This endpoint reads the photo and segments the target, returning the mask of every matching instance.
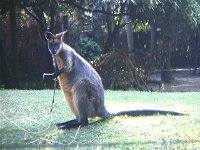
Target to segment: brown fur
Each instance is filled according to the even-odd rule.
[[[102,82],[100,77],[96,71],[92,68],[90,64],[86,61],[69,46],[62,42],[62,38],[61,34],[55,35],[50,35],[46,36],[49,42],[49,48],[50,52],[53,51],[52,55],[56,63],[59,70],[65,69],[63,72],[59,74],[58,78],[61,89],[64,95],[65,99],[70,107],[70,108],[75,115],[79,123],[83,125],[87,125],[88,121],[88,117],[98,116],[104,118],[108,118],[112,116],[106,109],[104,103],[104,91]],[[61,46],[56,49],[53,44],[55,44],[57,41]]]
[[[97,116],[101,117],[105,119],[113,116],[124,115],[137,116],[144,115],[165,114],[179,115],[183,115],[183,114],[171,111],[153,110],[147,110],[125,111],[119,112],[115,114],[111,114],[106,110],[104,102],[104,90],[102,82],[100,77],[96,71],[91,67],[91,65],[78,54],[69,46],[62,41],[62,36],[63,38],[64,33],[60,33],[55,35],[49,32],[45,32],[45,36],[48,41],[48,47],[58,68],[58,70],[51,76],[56,77],[58,76],[59,83],[62,91],[64,95],[65,99],[70,107],[70,108],[75,115],[77,119],[57,124],[62,129],[77,127],[80,125],[88,125],[88,117],[93,117]]]

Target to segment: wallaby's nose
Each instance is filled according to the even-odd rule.
[[[57,50],[52,50],[52,54],[54,54],[54,56],[57,52]]]

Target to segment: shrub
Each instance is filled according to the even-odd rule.
[[[91,39],[87,38],[81,38],[80,45],[80,52],[83,57],[87,60],[90,61],[94,60],[99,57],[102,53],[102,51],[99,45],[97,44],[99,43],[97,43]]]

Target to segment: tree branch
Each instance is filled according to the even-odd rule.
[[[39,19],[34,15],[26,8],[23,8],[27,14],[34,18],[39,24]]]
[[[75,3],[71,0],[60,0],[59,3],[66,3],[80,10],[93,13],[100,13],[106,15],[116,16],[120,16],[131,15],[127,13],[119,13],[117,14],[108,12],[103,9],[89,9],[81,6]]]

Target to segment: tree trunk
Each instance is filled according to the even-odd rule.
[[[108,37],[105,43],[104,48],[104,53],[106,53],[110,51],[111,51],[113,44],[113,40],[114,42],[112,35],[113,35],[112,28],[112,16],[106,15],[106,22],[108,34]],[[107,2],[107,10],[106,11],[110,13],[112,13],[111,9],[111,5],[110,2]]]
[[[56,18],[57,14],[57,10],[58,6],[56,1],[50,1],[50,18],[51,16],[50,22],[49,31],[51,32],[55,32]]]
[[[105,44],[104,49],[104,53],[108,53],[108,52],[112,51],[112,50],[114,43],[115,39],[117,36],[117,35],[122,27],[120,27],[120,26],[122,19],[119,19],[115,25],[115,26],[112,32],[110,32],[112,33],[108,35],[108,38]]]
[[[133,38],[132,25],[132,21],[130,17],[128,16],[126,16],[126,21],[127,23],[125,27],[126,27],[127,37],[128,51],[131,52],[133,51],[134,47]],[[127,5],[125,9],[128,14],[129,12],[129,10]],[[129,0],[127,2],[128,6],[129,4]]]
[[[197,70],[198,65],[199,67],[200,59],[200,30],[198,33],[198,42],[196,51],[195,60],[194,68],[192,73],[195,75]]]
[[[68,16],[62,16],[63,23],[62,26],[62,31],[64,31],[68,30],[69,26],[69,20]],[[64,42],[67,43],[69,42],[69,34],[65,34],[64,37]]]
[[[107,27],[108,35],[111,35],[112,31],[112,19],[113,21],[112,16],[108,15],[106,15],[106,21],[107,25],[106,23]],[[110,2],[107,2],[107,10],[105,10],[109,13],[112,13],[111,6]]]
[[[165,47],[167,48],[163,50],[165,51],[163,54],[163,69],[162,67],[163,71],[161,73],[161,81],[166,83],[170,83],[173,79],[171,71],[170,72],[171,66],[171,54],[169,50],[166,49],[169,48],[170,50],[170,47]],[[168,45],[167,43],[166,45]]]
[[[126,26],[127,38],[128,48],[129,50],[127,51],[132,52],[134,47],[133,38],[132,27],[132,23],[128,23]],[[131,21],[129,17],[127,15],[127,20],[126,18],[127,22],[130,22]]]
[[[108,37],[104,45],[104,53],[108,53],[108,52],[112,51],[113,46],[115,41],[115,39],[120,30],[123,26],[121,26],[122,18],[122,17],[115,18],[115,19],[108,15],[107,14],[106,19],[108,33]],[[110,1],[109,3],[108,1],[107,6],[107,12],[112,13]],[[125,9],[123,8],[121,8],[120,12],[123,13]],[[114,29],[112,29],[113,27],[113,23],[114,25]]]
[[[10,17],[9,15],[10,22],[10,26],[11,42],[11,55],[10,53],[11,60],[10,58],[11,62],[10,61],[11,65],[10,69],[11,69],[9,73],[9,79],[11,84],[7,86],[9,87],[7,88],[19,88],[19,68],[18,66],[19,62],[18,57],[19,59],[18,55],[17,44],[17,32],[16,17],[15,0],[10,0]]]
[[[155,25],[152,25],[150,31],[150,51],[152,52],[153,51],[155,47],[155,42],[156,44],[155,39],[156,34],[155,36],[156,33],[156,29]]]
[[[114,41],[116,36],[119,31],[119,27],[116,25],[114,30],[113,30],[111,34],[109,34],[104,47],[104,53],[108,53],[108,52],[112,51],[113,45],[114,45]]]
[[[32,8],[36,15],[37,16],[39,25],[40,25],[42,34],[46,31],[47,31],[47,27],[46,20],[44,16],[43,10],[39,7],[37,6],[36,6],[32,7]]]
[[[10,84],[11,84],[9,79],[8,78],[9,72],[8,71],[8,67],[6,61],[5,55],[3,47],[3,41],[1,36],[0,39],[0,67],[2,74],[2,80],[5,87],[6,88],[8,88]]]
[[[32,8],[38,19],[38,21],[37,21],[40,26],[41,30],[41,35],[44,35],[44,32],[47,31],[47,26],[46,19],[44,15],[43,9],[41,7],[37,6],[33,6]],[[49,52],[48,49],[47,44],[46,47],[44,51],[41,51],[41,55],[45,56],[44,57],[44,60],[43,58],[42,63],[45,69],[44,71],[46,72],[47,70],[47,72],[51,70],[52,72],[53,70],[52,61],[52,57]],[[45,40],[44,36],[43,37]]]

